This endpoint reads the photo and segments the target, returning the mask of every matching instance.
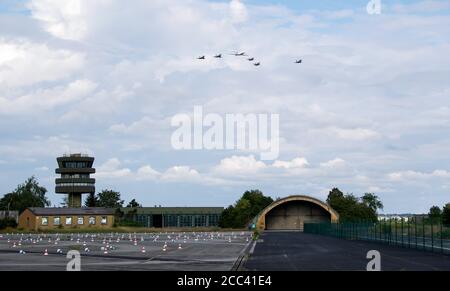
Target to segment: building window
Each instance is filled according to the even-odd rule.
[[[68,225],[72,225],[72,217],[66,217],[65,224]]]
[[[104,216],[101,218],[101,223],[102,225],[106,225],[107,223],[107,218],[108,217]]]
[[[65,164],[65,168],[88,168],[88,164],[85,162],[66,162]]]
[[[91,225],[95,225],[96,224],[96,220],[95,217],[91,216],[90,218],[89,216],[89,224]]]
[[[54,217],[53,220],[53,225],[60,225],[61,223],[61,218],[59,217]]]
[[[82,217],[78,217],[78,222],[77,220],[78,225],[84,225],[84,218]]]
[[[47,226],[48,224],[48,217],[42,217],[41,222],[41,223],[43,226]]]

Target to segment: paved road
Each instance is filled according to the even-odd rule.
[[[378,250],[381,254],[381,268],[386,271],[417,270],[431,271],[436,270],[450,270],[450,257],[432,253],[374,243],[343,240],[330,237],[294,232],[264,232],[260,238],[261,241],[257,243],[253,253],[243,267],[248,270],[270,271],[287,270],[366,270],[367,262],[366,255],[369,250]]]

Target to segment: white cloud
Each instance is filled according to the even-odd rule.
[[[278,160],[273,163],[273,167],[278,168],[290,169],[295,168],[304,168],[309,166],[309,163],[306,158],[300,157],[298,158],[296,158],[290,161],[282,161]]]
[[[377,132],[370,129],[360,128],[349,129],[345,128],[334,127],[330,127],[321,131],[325,134],[327,134],[344,140],[348,140],[361,141],[373,139],[379,137],[379,135]]]
[[[38,89],[37,91],[21,96],[9,98],[1,97],[0,95],[0,113],[6,114],[29,113],[41,113],[40,110],[50,110],[56,107],[80,101],[80,100],[89,96],[97,88],[97,84],[89,80],[76,80],[66,86],[59,86],[48,89]]]
[[[12,87],[33,85],[40,82],[60,80],[70,76],[81,69],[85,63],[85,58],[84,54],[63,49],[53,49],[44,44],[31,42],[27,40],[6,40],[0,38],[0,86]]]
[[[170,128],[170,121],[167,119],[158,119],[152,118],[145,116],[138,121],[132,122],[129,126],[123,123],[117,124],[112,125],[109,129],[110,132],[118,134],[133,135],[137,135],[141,136],[145,135],[152,134],[152,131],[156,130],[160,130],[164,128]]]
[[[138,169],[137,174],[137,179],[140,180],[155,180],[160,177],[161,174],[150,166],[148,165],[147,165]]]
[[[192,169],[188,166],[175,166],[166,170],[163,174],[161,178],[163,181],[178,182],[197,182],[201,181],[201,177],[199,173],[194,169]]]
[[[332,169],[342,168],[346,166],[346,161],[340,158],[338,158],[325,162],[324,162],[319,165],[323,168]]]
[[[118,158],[111,158],[97,168],[97,171],[95,175],[96,178],[111,179],[119,178],[123,178],[132,176],[132,171],[128,168],[122,168],[121,166],[122,164]]]
[[[80,40],[84,38],[88,30],[86,19],[86,15],[83,14],[83,6],[87,3],[82,0],[67,0],[63,1],[55,0],[31,0],[28,5],[28,7],[31,11],[32,17],[42,22],[46,30],[55,37],[71,40]]]
[[[432,178],[450,178],[450,172],[449,172],[445,170],[433,170],[435,171],[429,173],[410,170],[406,170],[408,171],[403,171],[395,172],[388,174],[389,179],[393,181],[414,181]]]
[[[232,22],[237,23],[239,23],[247,21],[248,15],[247,9],[245,5],[239,0],[231,0],[230,4],[230,11]]]
[[[255,173],[266,168],[267,167],[265,163],[261,161],[257,161],[253,155],[248,156],[233,156],[229,158],[222,159],[219,164],[213,169],[217,172],[225,174],[248,173]]]

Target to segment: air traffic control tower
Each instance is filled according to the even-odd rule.
[[[59,168],[55,170],[56,174],[60,174],[62,176],[55,180],[56,185],[55,189],[55,193],[60,194],[68,194],[68,207],[73,208],[78,208],[82,206],[82,194],[95,193],[95,179],[91,178],[90,175],[95,173],[95,169],[93,167],[94,159],[95,158],[80,154],[72,154],[66,155],[57,158]]]

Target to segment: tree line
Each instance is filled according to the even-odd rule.
[[[437,223],[441,222],[446,225],[450,225],[450,203],[445,204],[441,209],[439,206],[432,206],[429,211],[428,216],[430,222]]]
[[[337,188],[333,188],[329,193],[326,202],[335,210],[339,213],[340,218],[340,222],[348,222],[369,221],[376,222],[378,219],[378,210],[383,209],[383,202],[373,193],[365,193],[360,197],[350,194],[345,194]],[[219,222],[219,226],[226,228],[243,228],[249,226],[252,221],[260,212],[274,201],[270,196],[266,196],[259,190],[250,190],[244,192],[242,196],[233,204],[224,209]],[[18,211],[21,214],[27,207],[47,207],[51,205],[50,200],[46,197],[47,189],[39,184],[36,178],[32,176],[23,183],[19,184],[13,191],[4,195],[0,200],[0,210]],[[87,196],[84,203],[84,207],[101,207],[117,209],[117,216],[123,218],[123,221],[132,220],[129,216],[136,212],[137,207],[138,208],[143,206],[133,198],[125,207],[135,208],[125,216],[120,210],[125,204],[125,201],[121,199],[121,193],[113,190],[106,189],[96,194],[92,193]],[[441,208],[437,206],[431,207],[427,217],[433,221],[438,221],[444,224],[450,225],[450,202]],[[64,204],[67,206],[67,200],[65,200]],[[0,225],[7,223],[3,221]]]

